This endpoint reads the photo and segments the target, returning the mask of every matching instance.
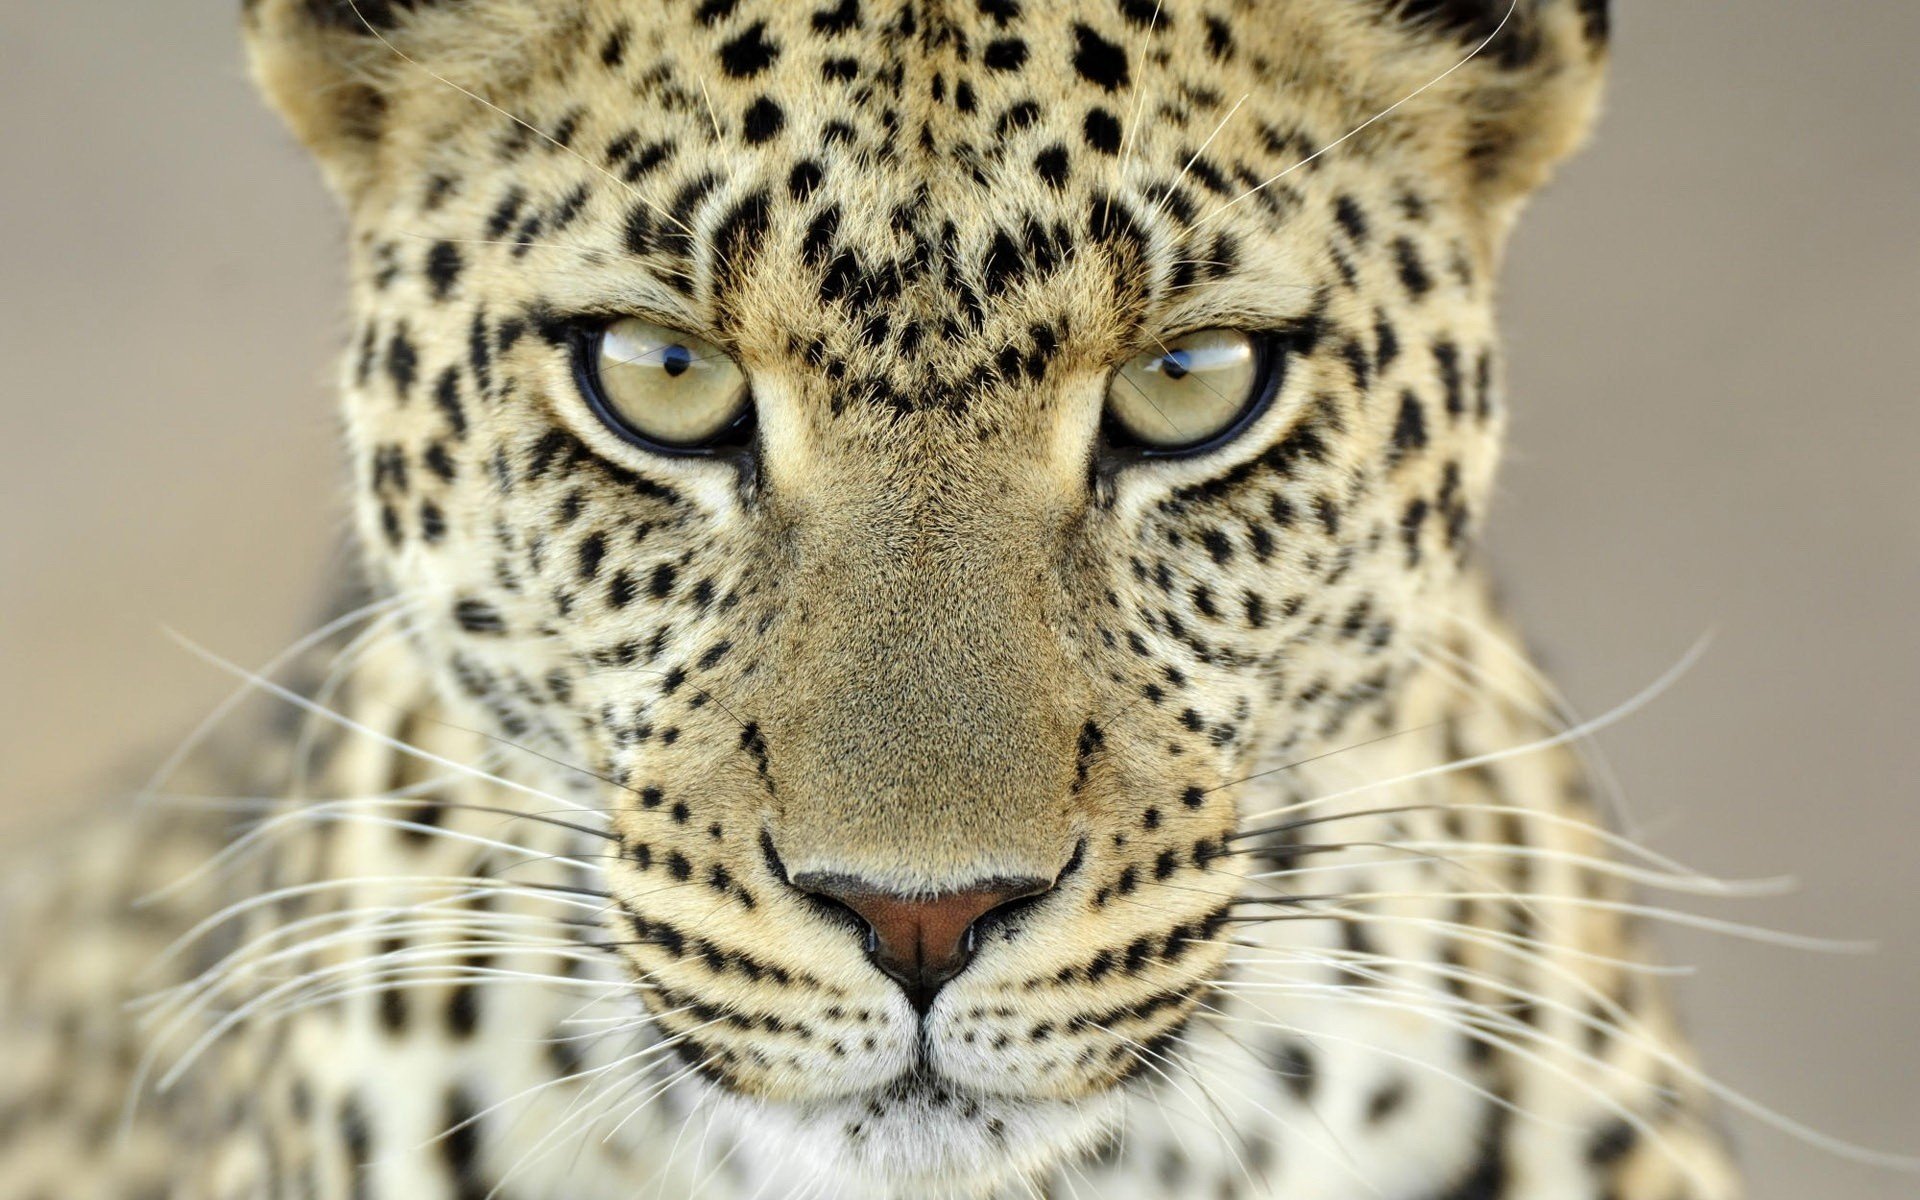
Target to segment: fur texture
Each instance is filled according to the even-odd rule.
[[[89,860],[107,865],[35,889],[8,992],[1,1190],[19,1196],[813,1196],[1730,1197],[1735,1186],[1630,913],[1628,882],[1672,878],[1605,832],[1574,750],[1554,742],[1554,705],[1492,612],[1473,552],[1505,416],[1491,304],[1501,246],[1520,202],[1581,138],[1595,106],[1607,22],[1598,2],[883,0],[249,0],[244,21],[256,76],[338,191],[349,218],[354,334],[342,384],[355,509],[374,599],[363,626],[314,648],[303,721],[201,756],[236,794],[272,797],[262,830],[178,815]],[[700,335],[733,355],[752,380],[758,434],[741,455],[662,457],[617,438],[582,404],[570,357],[579,320],[630,314]],[[1278,395],[1249,431],[1186,459],[1131,459],[1102,449],[1101,408],[1114,366],[1186,331],[1225,326],[1278,333],[1288,350]],[[846,920],[791,885],[815,871],[929,896],[1008,875],[1059,881],[1017,916],[982,928],[975,958],[921,1021]],[[122,903],[226,845],[227,857],[130,918]]]

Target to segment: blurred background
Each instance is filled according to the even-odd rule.
[[[1558,679],[1589,713],[1606,709],[1664,671],[1707,629],[1718,634],[1704,662],[1656,704],[1602,737],[1654,846],[1724,875],[1796,873],[1801,894],[1717,911],[1786,928],[1878,940],[1876,956],[1831,958],[1702,938],[1671,938],[1674,956],[1701,966],[1686,1003],[1707,1060],[1725,1080],[1824,1130],[1885,1148],[1920,1149],[1920,433],[1920,135],[1911,55],[1920,38],[1915,0],[1748,0],[1736,5],[1619,0],[1611,112],[1594,146],[1536,203],[1514,246],[1504,299],[1515,429],[1492,540],[1511,598]],[[0,837],[13,844],[124,786],[225,692],[226,681],[165,638],[168,625],[237,660],[258,663],[317,622],[321,579],[339,568],[345,520],[327,382],[343,329],[338,221],[306,161],[249,92],[237,56],[233,4],[74,0],[0,7],[0,474]],[[1913,1181],[1858,1168],[1738,1122],[1759,1198],[1914,1196]]]

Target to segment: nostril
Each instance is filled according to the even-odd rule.
[[[965,968],[977,946],[977,926],[990,915],[1001,915],[1051,889],[1053,881],[1033,878],[991,879],[941,894],[920,896],[891,892],[854,877],[825,873],[805,873],[792,877],[791,884],[826,905],[852,913],[863,922],[868,933],[867,952],[879,968],[902,986],[917,1010],[926,1012],[939,988]]]

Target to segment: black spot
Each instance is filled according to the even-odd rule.
[[[1029,51],[1025,41],[1016,37],[1004,37],[988,43],[982,55],[983,64],[991,70],[1006,71],[1018,70],[1026,63]]]
[[[1057,143],[1039,152],[1036,156],[1034,162],[1036,172],[1049,186],[1057,189],[1064,186],[1069,176],[1069,160],[1066,148]]]
[[[743,115],[743,135],[749,144],[761,144],[778,135],[784,127],[785,121],[784,113],[780,106],[769,97],[763,95],[750,104]]]
[[[1408,504],[1403,513],[1400,524],[1401,535],[1406,551],[1408,567],[1417,565],[1421,556],[1421,533],[1430,510],[1429,502],[1423,498],[1416,498]]]
[[[1004,231],[997,231],[982,262],[982,275],[989,294],[999,296],[1019,281],[1026,274],[1026,263],[1018,247]]]
[[[1072,60],[1075,70],[1085,79],[1110,92],[1128,85],[1130,77],[1126,55],[1123,47],[1106,39],[1085,24],[1074,25],[1075,45]]]
[[[738,201],[717,224],[709,240],[710,247],[720,256],[726,274],[730,277],[737,273],[743,257],[752,253],[758,246],[770,222],[770,200],[765,190],[756,190]]]
[[[1308,1050],[1298,1042],[1289,1042],[1281,1048],[1276,1058],[1275,1070],[1291,1095],[1302,1104],[1310,1103],[1317,1083],[1317,1068]]]
[[[1378,1087],[1367,1100],[1366,1119],[1369,1124],[1377,1125],[1387,1120],[1403,1107],[1408,1097],[1408,1087],[1404,1080],[1396,1078]]]
[[[449,1031],[457,1040],[471,1037],[477,1026],[479,1015],[477,991],[471,983],[456,985],[447,999],[446,1022]]]
[[[811,17],[811,26],[816,32],[830,36],[841,34],[858,26],[860,19],[860,9],[859,0],[841,0],[834,8],[816,10]]]
[[[490,216],[486,229],[486,234],[489,239],[498,239],[504,236],[519,217],[520,211],[527,198],[524,189],[514,186],[503,197]]]
[[[1432,352],[1443,383],[1446,411],[1451,418],[1457,418],[1465,413],[1466,403],[1458,348],[1452,341],[1440,340],[1433,343]]]
[[[766,23],[760,20],[723,45],[720,51],[721,67],[727,75],[736,78],[750,78],[766,70],[779,55],[779,47],[766,39]]]
[[[484,602],[473,599],[464,599],[457,602],[454,608],[454,617],[458,625],[467,632],[479,635],[497,635],[505,633],[505,622],[497,610]]]
[[[651,205],[644,200],[633,205],[628,214],[623,227],[623,242],[628,252],[637,256],[647,255],[654,247],[654,217]]]
[[[1117,154],[1122,143],[1123,131],[1120,121],[1110,112],[1100,107],[1088,110],[1083,122],[1083,136],[1089,146],[1102,154],[1111,155]]]
[[[429,252],[426,267],[426,276],[430,284],[435,299],[444,300],[449,296],[464,266],[464,261],[459,250],[453,243],[442,240],[434,243]]]
[[[1017,0],[978,0],[978,7],[981,12],[993,20],[1000,27],[1005,27],[1020,16],[1021,8]]]
[[[1226,21],[1216,16],[1209,15],[1205,18],[1207,46],[1210,55],[1219,60],[1229,59],[1234,51],[1234,43],[1230,27]]]
[[[1224,565],[1232,559],[1233,551],[1230,539],[1218,529],[1208,528],[1201,532],[1200,537],[1211,558],[1218,564]]]
[[[406,399],[417,376],[418,354],[403,323],[392,335],[388,344],[385,364],[387,373],[400,397]]]
[[[449,367],[439,376],[434,389],[434,402],[446,419],[452,435],[457,439],[464,437],[468,429],[465,411],[460,399],[459,372],[455,367]]]
[[[1400,407],[1392,434],[1392,446],[1389,453],[1389,462],[1397,463],[1426,446],[1428,441],[1424,409],[1418,397],[1410,389],[1402,392]]]
[[[1610,36],[1609,19],[1609,0],[1577,0],[1577,6],[1584,19],[1584,33],[1591,42],[1605,43]]]
[[[618,67],[623,63],[631,30],[629,26],[622,22],[603,42],[600,53],[600,59],[604,66],[611,68]]]
[[[493,1190],[483,1170],[481,1159],[485,1118],[480,1115],[479,1107],[463,1088],[456,1087],[448,1091],[441,1117],[441,1127],[448,1131],[438,1139],[441,1157],[453,1181],[456,1200],[478,1200],[491,1194]]]
[[[1035,101],[1025,100],[1008,107],[997,120],[994,131],[996,139],[1004,139],[1016,131],[1029,127],[1039,120],[1042,111]]]
[[[1405,288],[1413,298],[1420,299],[1432,290],[1433,283],[1429,271],[1411,240],[1405,237],[1395,239],[1393,247],[1397,271]]]
[[[830,205],[817,214],[809,224],[801,245],[803,260],[812,265],[818,266],[826,262],[831,255],[837,236],[840,218],[840,211],[837,205]]]
[[[350,1167],[357,1169],[369,1163],[372,1146],[371,1130],[363,1109],[357,1098],[351,1095],[341,1102],[338,1119],[342,1144],[345,1150],[347,1163]]]
[[[579,578],[583,581],[590,581],[597,577],[606,549],[606,539],[604,534],[596,532],[583,539],[577,550],[577,568]]]
[[[796,201],[806,199],[818,188],[823,179],[824,172],[820,164],[811,160],[804,160],[793,167],[788,176],[788,195]]]
[[[1335,206],[1335,215],[1338,223],[1356,245],[1365,245],[1369,237],[1370,225],[1363,211],[1356,200],[1352,196],[1344,194],[1338,197]]]
[[[1617,1163],[1634,1149],[1640,1139],[1637,1130],[1625,1120],[1615,1119],[1597,1129],[1588,1142],[1586,1154],[1589,1162],[1596,1167],[1607,1167]]]

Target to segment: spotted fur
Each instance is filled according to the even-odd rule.
[[[355,511],[374,608],[313,652],[299,722],[202,756],[241,794],[277,797],[260,832],[170,812],[91,869],[32,889],[8,992],[0,1190],[19,1196],[811,1196],[1730,1197],[1736,1186],[1631,912],[1629,881],[1658,875],[1606,835],[1576,752],[1552,737],[1554,706],[1492,609],[1475,553],[1506,412],[1491,304],[1501,247],[1521,201],[1585,132],[1606,51],[1601,0],[794,0],[247,0],[244,19],[255,75],[321,164],[348,212],[353,331],[342,382]],[[630,314],[696,333],[730,352],[752,379],[759,431],[740,454],[664,457],[618,439],[581,404],[569,357],[577,320]],[[1102,448],[1100,406],[1114,365],[1184,331],[1226,326],[1273,332],[1287,354],[1278,397],[1242,437],[1191,459],[1145,460]],[[982,929],[974,958],[922,1018],[869,960],[856,927],[791,882],[824,871],[926,896],[1009,875],[1056,881],[1046,895]],[[225,846],[238,848],[129,917],[120,906]]]

